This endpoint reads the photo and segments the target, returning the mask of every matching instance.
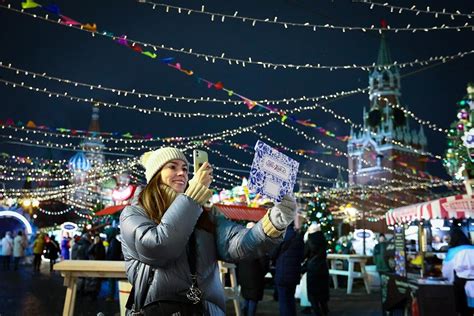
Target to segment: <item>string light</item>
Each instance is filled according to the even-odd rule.
[[[408,115],[413,118],[416,122],[429,128],[435,131],[445,133],[443,134],[448,134],[448,129],[444,129],[439,127],[434,123],[431,122],[427,120],[423,120],[416,116],[412,111],[408,110],[399,104],[392,104],[389,100],[388,98],[383,97],[379,97],[379,100],[383,100],[386,104],[393,108],[399,109],[403,111],[403,113]]]
[[[446,61],[464,57],[467,55],[474,53],[474,50],[462,52],[452,55],[439,56],[431,57],[425,60],[417,60],[409,62],[395,62],[391,64],[379,65],[373,63],[369,65],[338,65],[332,66],[317,64],[292,64],[274,63],[263,61],[255,61],[250,57],[246,60],[235,58],[224,57],[224,53],[217,55],[212,55],[201,53],[196,53],[191,49],[187,50],[183,48],[179,49],[165,46],[165,45],[147,43],[131,39],[127,39],[135,44],[153,48],[155,51],[159,49],[193,56],[198,58],[202,58],[206,61],[214,63],[217,60],[223,61],[231,65],[238,65],[244,67],[248,64],[258,65],[266,69],[294,69],[298,70],[303,69],[327,69],[331,71],[335,70],[356,69],[367,71],[374,68],[388,68],[396,66],[400,68],[411,67],[422,65],[439,61],[446,62]],[[374,27],[373,24],[370,28],[354,27],[344,27],[345,30],[377,31],[381,33],[388,30],[397,32],[400,31],[409,31],[414,32],[418,31],[443,30],[455,30],[470,29],[474,27],[466,23],[464,26],[448,26],[444,25],[428,28],[391,28],[385,29]],[[14,12],[30,16],[31,17],[63,26],[90,33],[94,37],[98,36],[107,37],[114,40],[119,38],[108,32],[95,32],[76,26],[63,24],[60,20],[54,20],[38,15],[29,13],[12,8],[9,6],[0,5],[0,7]],[[343,29],[343,27],[333,26],[327,25],[328,28],[335,29]]]
[[[366,4],[370,5],[370,9],[374,9],[374,6],[382,7],[390,9],[390,12],[397,12],[400,14],[405,11],[413,12],[417,15],[422,14],[420,13],[432,15],[436,18],[440,16],[449,16],[453,21],[457,17],[463,17],[471,19],[473,15],[471,14],[467,14],[461,13],[458,9],[454,12],[447,12],[445,8],[441,11],[436,11],[432,10],[429,6],[425,9],[417,9],[415,5],[411,7],[394,6],[388,3],[379,3],[368,0],[356,1],[354,2]]]
[[[448,26],[444,25],[419,28],[408,25],[404,28],[393,28],[388,26],[387,28],[377,27],[373,25],[369,27],[351,26],[343,26],[328,24],[312,24],[308,22],[301,23],[297,22],[288,22],[278,21],[278,17],[262,19],[254,18],[253,17],[239,16],[237,10],[233,15],[214,12],[210,12],[203,10],[197,10],[189,8],[176,6],[144,0],[140,1],[140,3],[144,3],[150,5],[155,9],[157,6],[165,8],[165,12],[168,13],[174,8],[174,12],[180,13],[184,11],[189,15],[192,13],[210,16],[213,22],[215,17],[221,18],[221,22],[224,22],[226,18],[239,20],[251,23],[253,27],[258,23],[271,24],[283,26],[284,29],[288,29],[288,27],[300,27],[315,31],[319,29],[323,29],[338,30],[343,32],[350,31],[364,31],[362,32],[375,31],[379,32],[386,31],[391,31],[395,32],[404,31],[409,31],[413,32],[420,31],[453,30],[468,28],[472,27],[467,23],[462,26]]]
[[[40,93],[47,94],[51,97],[60,97],[68,99],[72,101],[87,103],[92,103],[96,106],[99,106],[111,108],[118,108],[126,110],[135,111],[146,114],[150,114],[155,113],[174,118],[191,118],[200,117],[209,118],[226,119],[229,117],[241,118],[252,117],[266,117],[275,114],[272,112],[257,113],[251,112],[234,112],[218,114],[216,113],[203,113],[199,112],[195,113],[189,112],[179,112],[167,111],[154,107],[152,109],[142,108],[136,105],[130,106],[126,105],[122,105],[118,102],[114,103],[110,103],[96,100],[92,98],[85,98],[73,96],[67,93],[59,93],[48,90],[46,88],[42,89],[24,84],[24,82],[19,83],[6,80],[0,79],[6,86],[15,88],[18,87],[22,88]]]
[[[52,211],[44,210],[44,209],[40,207],[36,208],[41,212],[48,215],[58,216],[61,215],[68,213],[74,209],[76,207],[72,206],[70,206],[65,209],[61,211]]]
[[[167,95],[160,95],[144,92],[138,92],[134,90],[125,90],[117,88],[106,87],[101,84],[97,85],[69,80],[69,79],[62,78],[46,75],[46,73],[38,73],[27,70],[14,67],[10,64],[6,64],[0,60],[0,68],[8,70],[15,71],[17,75],[22,74],[26,76],[30,76],[34,79],[42,78],[59,82],[71,85],[83,87],[93,90],[96,89],[114,93],[118,96],[124,97],[133,96],[148,98],[153,98],[159,101],[174,101],[178,102],[183,101],[190,103],[204,102],[207,103],[217,103],[238,105],[245,104],[243,100],[219,99],[207,97],[191,98],[181,96]],[[321,100],[329,100],[331,99],[354,94],[363,93],[369,90],[367,86],[366,88],[359,88],[351,90],[336,92],[331,94],[314,97],[305,97],[307,96],[279,99],[272,99],[256,100],[257,103],[276,105],[282,103],[289,104],[304,101],[312,101],[317,102]]]

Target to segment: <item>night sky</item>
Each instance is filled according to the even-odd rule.
[[[139,54],[106,38],[13,12],[2,8],[0,12],[0,61],[21,69],[79,82],[119,89],[162,95],[227,99],[227,94],[197,82],[197,76],[215,82],[221,81],[225,87],[254,100],[313,97],[368,87],[368,72],[363,70],[267,69],[257,65],[231,65],[223,61],[210,62],[186,54],[158,49],[158,58],[172,57],[185,68],[194,71],[195,76],[190,77],[154,59]],[[167,14],[162,6],[156,8],[130,0],[112,1],[56,1],[63,15],[84,23],[96,23],[99,31],[105,31],[147,43],[185,49],[193,52],[241,59],[290,64],[348,65],[354,64],[367,65],[376,61],[381,35],[377,32],[345,31],[322,29],[314,30],[296,27],[259,23],[252,27],[251,23],[227,18],[223,24],[218,16],[212,22],[210,16],[171,10]],[[206,11],[257,18],[292,22],[349,26],[379,26],[382,18],[392,27],[430,27],[443,24],[454,25],[474,24],[474,19],[442,17],[436,19],[433,15],[396,12],[351,1],[283,1],[279,0],[241,1],[170,1],[164,3],[199,10],[203,4]],[[402,68],[402,106],[411,110],[420,118],[447,128],[456,116],[456,104],[466,93],[466,84],[474,79],[474,55],[445,63]],[[147,114],[115,108],[100,108],[100,126],[102,131],[145,135],[150,134],[156,137],[186,136],[217,132],[266,121],[270,117],[212,119],[208,118],[172,118],[157,114]],[[73,101],[19,88],[8,87],[2,84],[0,88],[1,111],[0,120],[33,121],[38,125],[76,129],[88,129],[92,104]],[[249,112],[245,105],[176,102],[126,96],[20,75],[2,68],[0,78],[70,95],[143,108],[158,107],[168,111],[214,113]],[[386,32],[393,61],[403,62],[428,59],[433,56],[452,55],[474,49],[472,29],[458,31],[402,32]],[[369,104],[367,93],[358,94],[320,103],[357,123],[362,123],[362,109]],[[305,140],[276,122],[258,131],[291,148],[321,150],[319,146]],[[0,151],[16,155],[68,159],[74,152],[15,145],[1,138]],[[340,136],[349,134],[349,125],[318,109],[297,114],[297,118],[308,119]],[[474,10],[473,1],[416,1],[418,9],[430,5],[431,10],[470,13]],[[445,135],[425,127],[429,152],[444,155],[446,140]],[[302,169],[335,178],[337,170],[298,157]],[[250,164],[254,156],[228,146],[216,145],[211,147],[243,163]],[[346,144],[299,125],[292,125],[346,152]],[[258,138],[255,134],[245,133],[229,139],[237,143],[253,146]],[[210,152],[210,160],[218,166],[237,169],[244,168]],[[347,167],[347,158],[317,154],[317,158]],[[428,166],[433,174],[449,179],[439,162]],[[314,101],[275,105],[284,109],[313,104]],[[1,6],[11,3],[13,8],[20,8],[20,1],[0,1]],[[64,142],[57,137],[35,137],[51,142]],[[26,136],[10,130],[1,130],[2,135]],[[407,1],[397,1],[392,4],[409,7],[414,3]],[[37,8],[26,11],[44,16],[45,10]],[[127,152],[137,157],[145,150]],[[412,120],[410,124],[418,129],[418,124]],[[6,186],[16,186],[15,182],[8,182]],[[161,143],[150,143],[151,148]],[[107,156],[113,160],[119,156]]]

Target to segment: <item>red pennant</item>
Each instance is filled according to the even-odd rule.
[[[224,86],[223,87],[223,83],[219,81],[220,82],[215,83],[214,85],[215,89],[220,90],[222,90]]]

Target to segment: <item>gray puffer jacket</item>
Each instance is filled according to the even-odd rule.
[[[122,247],[126,266],[127,276],[130,283],[134,285],[136,292],[148,288],[144,306],[160,299],[174,297],[186,299],[186,293],[191,285],[190,269],[187,257],[186,247],[189,238],[194,229],[199,217],[203,211],[202,207],[191,198],[183,194],[179,194],[165,213],[159,225],[149,218],[144,210],[138,203],[138,192],[136,192],[132,205],[125,208],[122,212],[120,222],[123,242]],[[198,276],[197,283],[203,294],[203,303],[208,315],[225,315],[225,300],[223,287],[219,277],[217,260],[222,260],[228,262],[234,262],[257,253],[257,249],[268,251],[281,242],[281,238],[270,238],[264,233],[261,222],[249,229],[228,220],[214,211],[210,214],[211,219],[215,226],[215,234],[196,228],[195,232],[197,248],[197,254],[196,267]]]

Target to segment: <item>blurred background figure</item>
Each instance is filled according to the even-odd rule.
[[[38,272],[40,271],[41,261],[42,261],[41,257],[43,253],[45,246],[45,241],[44,237],[42,233],[38,233],[36,238],[33,244],[33,251],[34,257],[33,266],[34,272]]]
[[[373,254],[374,262],[376,266],[376,268],[379,273],[383,272],[387,272],[391,270],[388,263],[387,250],[388,243],[387,242],[384,234],[382,233],[381,233],[378,238],[379,243],[374,246]]]
[[[113,227],[106,231],[108,242],[108,247],[106,251],[106,260],[114,261],[118,261],[123,260],[123,256],[121,243],[120,238],[120,232],[118,228]],[[110,301],[114,299],[117,288],[117,280],[112,278],[108,279],[109,289],[109,293],[106,299]]]
[[[455,226],[451,227],[449,249],[442,267],[442,275],[454,284],[456,307],[458,313],[462,316],[474,315],[474,248],[465,234],[459,227]]]
[[[9,231],[7,231],[3,239],[2,240],[2,249],[3,269],[5,270],[9,270],[10,266],[11,258],[13,250],[13,244],[12,233]]]
[[[61,241],[61,256],[63,260],[69,260],[70,258],[70,241],[71,239],[68,234],[66,235],[65,235]]]
[[[307,287],[308,297],[315,316],[324,316],[328,315],[329,287],[329,271],[327,263],[327,243],[323,233],[321,231],[320,225],[316,224],[312,224],[309,229],[308,240],[305,246],[305,257],[307,260]]]
[[[287,316],[296,316],[296,307],[295,294],[296,286],[300,283],[301,273],[301,267],[304,257],[304,246],[303,235],[300,230],[295,228],[294,222],[287,227],[283,242],[277,247],[272,257],[276,261],[275,280],[275,284],[277,291],[280,315]]]
[[[106,260],[106,251],[102,240],[98,234],[94,238],[94,243],[89,247],[88,252],[89,260]],[[86,293],[88,293],[92,300],[97,300],[100,290],[102,282],[100,278],[87,278],[85,287]]]
[[[252,316],[256,315],[258,302],[262,300],[263,298],[265,283],[265,276],[269,269],[269,256],[263,253],[259,253],[257,258],[248,258],[241,260],[238,264],[238,282],[241,287],[241,294],[244,299],[243,316]],[[253,222],[249,222],[246,227],[250,229],[256,224]]]
[[[25,254],[25,250],[28,246],[27,241],[22,231],[18,231],[18,233],[13,242],[13,247],[14,267],[14,271],[18,270],[19,265],[20,261],[24,256]]]
[[[60,250],[59,244],[57,242],[54,235],[51,235],[48,242],[46,244],[46,253],[45,257],[50,260],[50,272],[52,272],[53,271],[53,267],[57,260],[59,256]]]

